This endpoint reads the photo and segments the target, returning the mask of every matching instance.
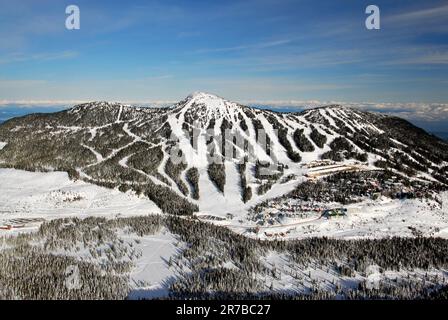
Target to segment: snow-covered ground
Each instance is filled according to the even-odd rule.
[[[443,192],[442,194],[441,192],[442,206],[442,212],[443,210],[444,214],[447,214],[448,216],[448,192]]]
[[[15,219],[26,219],[41,218],[45,220],[68,217],[106,216],[111,217],[145,215],[151,213],[160,213],[160,209],[150,200],[121,192],[100,187],[80,181],[71,181],[66,173],[60,172],[40,173],[9,169],[0,169],[0,227]],[[182,245],[167,229],[157,234],[143,237],[126,233],[119,234],[120,238],[130,245],[138,254],[138,258],[134,262],[135,266],[130,274],[131,288],[130,299],[152,298],[165,296],[168,292],[167,288],[170,278],[174,273],[167,264],[171,256],[182,250]],[[0,230],[0,236],[36,230],[40,223],[29,223],[24,228],[8,230]],[[92,259],[89,255],[88,250],[81,250],[74,255],[82,259]]]
[[[48,219],[75,216],[85,217],[95,215],[106,215],[110,217],[120,215],[142,215],[152,213],[161,213],[160,209],[151,201],[145,198],[141,198],[131,193],[126,193],[97,186],[81,181],[72,181],[65,172],[51,172],[47,173],[37,172],[30,172],[12,169],[0,169],[0,225],[7,220],[18,218],[39,218]]]
[[[442,206],[432,201],[410,200],[394,200],[382,198],[378,201],[371,200],[347,206],[348,212],[346,217],[296,219],[290,218],[283,220],[283,225],[261,227],[257,235],[248,231],[254,228],[254,223],[243,218],[243,212],[232,220],[210,220],[211,222],[225,226],[235,231],[252,237],[269,238],[266,234],[284,234],[283,239],[296,239],[308,237],[322,236],[346,239],[363,238],[378,238],[394,236],[436,236],[448,238],[448,192],[441,194]],[[69,179],[66,173],[58,172],[43,173],[22,171],[11,169],[0,169],[0,225],[6,225],[11,219],[28,218],[41,218],[45,220],[66,217],[108,216],[110,217],[161,213],[154,203],[144,198],[140,198],[130,193],[124,193]],[[165,229],[153,235],[139,236],[132,233],[122,232],[118,234],[124,245],[136,251],[136,258],[132,261],[134,266],[129,275],[131,288],[128,299],[147,299],[165,297],[168,293],[168,287],[176,274],[176,267],[169,264],[170,259],[184,249],[186,245]],[[336,284],[345,288],[356,288],[360,282],[367,281],[369,286],[374,287],[381,281],[406,276],[408,271],[396,272],[390,271],[380,272],[376,266],[371,266],[365,274],[357,274],[353,277],[342,277],[330,269],[317,265],[312,265],[300,270],[295,267],[284,253],[273,252],[260,259],[267,267],[276,269],[277,277],[259,278],[276,290],[296,290],[307,292],[312,284],[317,282],[322,289],[331,290]],[[209,179],[200,181],[203,206],[208,205],[209,209],[206,213],[223,217],[224,213],[241,207],[239,198],[224,198],[213,186],[205,187]],[[446,279],[447,275],[444,270],[411,270],[411,280],[421,281],[426,273]],[[232,186],[237,185],[238,174],[231,163],[226,163],[228,172],[235,170],[234,174],[228,176],[230,183],[226,186],[225,193],[236,194],[236,190],[228,190]],[[0,230],[0,236],[19,232],[36,230],[39,224],[35,223],[23,229],[11,230]],[[72,254],[81,259],[93,259],[87,249]]]
[[[140,299],[147,299],[163,297],[168,295],[168,287],[171,277],[175,275],[173,270],[168,263],[171,257],[178,253],[184,246],[168,231],[165,230],[159,234],[150,236],[138,237],[138,242],[135,242],[135,235],[120,236],[127,242],[134,242],[134,246],[137,251],[141,253],[140,257],[134,262],[135,266],[130,275],[131,285],[132,289],[128,298],[133,300]]]
[[[328,218],[320,217],[320,213],[311,214],[309,218],[285,218],[282,222],[268,226],[258,227],[258,233],[253,233],[254,223],[246,222],[240,225],[236,224],[228,226],[237,232],[253,237],[258,237],[264,239],[297,239],[311,237],[329,237],[345,239],[368,238],[382,238],[395,236],[410,237],[420,236],[448,238],[448,214],[446,210],[447,202],[445,193],[445,199],[442,207],[434,201],[413,199],[403,200],[384,198],[378,201],[370,200],[345,206],[348,211],[346,216],[332,217]]]
[[[353,271],[353,276],[343,276],[327,266],[323,266],[317,263],[311,263],[306,267],[299,267],[291,261],[287,254],[272,251],[265,256],[261,258],[261,262],[270,269],[275,270],[275,276],[263,276],[258,279],[269,285],[275,290],[286,292],[291,291],[298,291],[304,293],[310,293],[310,288],[316,283],[322,291],[332,291],[337,286],[343,289],[357,289],[360,283],[365,282],[367,288],[374,288],[378,289],[380,282],[392,282],[398,279],[407,279],[407,281],[418,283],[422,281],[429,281],[426,279],[432,279],[431,283],[440,283],[448,281],[448,274],[446,270],[430,269],[425,270],[421,269],[415,269],[409,270],[403,269],[399,271],[389,270],[383,270],[377,265],[369,265],[364,272]]]
[[[243,203],[241,196],[241,179],[236,167],[236,163],[232,161],[225,161],[226,175],[226,183],[224,187],[224,193],[220,192],[214,184],[208,177],[207,168],[199,168],[199,184],[200,196],[199,200],[195,202],[199,205],[200,211],[199,215],[212,215],[225,218],[227,213],[233,214],[235,221],[240,220],[245,218],[247,212],[251,207],[264,200],[274,198],[285,194],[293,190],[296,185],[302,180],[300,179],[295,179],[285,183],[280,183],[274,184],[272,188],[263,195],[257,195],[255,191],[257,185],[253,185],[253,195],[250,201]],[[289,171],[286,172],[284,176],[288,175]]]
[[[226,162],[226,169],[228,169],[229,176],[226,177],[226,183],[224,189],[224,194],[220,192],[213,182],[209,179],[206,168],[201,168],[199,171],[200,174],[199,179],[199,183],[200,197],[198,201],[199,207],[202,213],[214,215],[222,217],[227,213],[232,213],[239,216],[244,215],[244,205],[241,199],[241,192],[238,190],[231,190],[239,187],[239,177],[235,165],[230,162]]]
[[[199,203],[202,210],[197,216],[205,215],[218,216],[225,219],[225,213],[233,213],[234,219],[230,220],[211,220],[211,222],[226,226],[237,232],[262,238],[270,238],[267,234],[274,238],[283,233],[283,238],[290,239],[318,236],[342,238],[378,238],[394,236],[436,236],[448,238],[448,191],[442,194],[442,206],[430,201],[412,200],[394,200],[383,198],[379,201],[370,200],[347,206],[348,214],[344,217],[322,218],[310,216],[309,219],[291,218],[286,219],[280,224],[261,227],[258,234],[248,232],[255,227],[253,222],[246,219],[244,209],[248,209],[251,204],[244,205],[239,197],[233,197],[238,191],[227,189],[238,185],[236,168],[230,168],[231,163],[227,163],[227,172],[235,171],[233,175],[229,175],[224,194],[220,193],[207,177],[206,173],[200,175],[201,199]],[[0,169],[0,225],[7,225],[10,220],[21,218],[40,218],[44,220],[72,216],[86,217],[91,216],[107,216],[111,217],[131,215],[143,215],[153,213],[160,213],[160,209],[150,200],[132,194],[104,188],[80,181],[71,181],[65,172],[40,173],[9,169]],[[31,224],[20,230],[35,229],[39,224]],[[287,185],[283,188],[292,188]],[[268,196],[274,196],[268,192]]]
[[[294,234],[301,233],[314,236],[330,236],[340,238],[379,238],[395,236],[448,236],[443,230],[448,228],[448,215],[444,214],[435,202],[420,201],[415,199],[411,200],[397,200],[385,199],[380,202],[369,201],[364,203],[347,206],[349,211],[346,217],[336,217],[328,219],[320,219],[318,223],[307,226],[303,225],[298,228]]]

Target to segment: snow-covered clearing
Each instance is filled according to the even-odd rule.
[[[134,242],[134,246],[141,254],[139,258],[134,262],[135,266],[130,275],[131,285],[132,289],[129,295],[128,299],[148,299],[167,296],[170,278],[174,275],[174,270],[169,266],[168,262],[170,258],[178,253],[183,249],[183,245],[168,231],[165,230],[159,234],[150,236],[138,237],[138,242],[135,242],[137,236],[133,235],[121,236],[121,238],[128,242]]]
[[[71,181],[66,172],[30,172],[12,169],[0,169],[0,224],[14,218],[40,218],[49,219],[73,216],[85,217],[95,215],[105,216],[130,215],[142,215],[161,212],[159,208],[151,201],[145,198],[141,198],[131,193],[126,193],[97,186],[81,181]]]

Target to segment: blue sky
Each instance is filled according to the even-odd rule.
[[[321,0],[317,0],[178,1],[114,1],[0,0],[0,101],[4,104],[96,100],[135,101],[177,101],[194,91],[209,91],[232,100],[266,102],[273,104],[292,104],[296,101],[335,101],[389,103],[411,104],[417,114],[421,105],[428,107],[437,119],[448,116],[448,2],[444,0],[411,1],[407,0]],[[364,12],[368,4],[376,4],[381,9],[381,30],[367,30],[363,24],[367,16]],[[65,6],[77,4],[81,12],[81,30],[65,30]]]

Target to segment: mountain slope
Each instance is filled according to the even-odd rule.
[[[401,119],[337,106],[331,106],[308,110],[301,113],[278,113],[246,107],[210,94],[197,92],[169,108],[138,108],[116,103],[96,102],[79,105],[69,110],[50,114],[36,114],[10,120],[0,125],[0,141],[7,144],[0,151],[0,166],[36,171],[68,171],[71,177],[122,191],[132,190],[150,198],[165,212],[176,214],[190,214],[195,211],[219,214],[244,212],[254,205],[266,199],[283,195],[293,190],[299,183],[308,179],[311,163],[325,159],[363,170],[387,169],[417,180],[447,186],[448,144]]]

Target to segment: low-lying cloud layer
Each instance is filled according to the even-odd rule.
[[[448,103],[398,103],[364,102],[351,102],[329,101],[319,101],[315,100],[307,101],[299,101],[295,100],[283,101],[260,101],[251,100],[247,101],[243,101],[244,104],[268,107],[275,110],[282,110],[294,112],[294,111],[336,104],[366,111],[386,113],[391,115],[395,115],[409,120],[432,121],[448,121]]]
[[[288,111],[293,112],[328,105],[337,104],[366,111],[386,113],[413,121],[436,122],[446,121],[448,124],[448,103],[392,103],[370,102],[350,102],[310,100],[306,101],[296,100],[287,100],[281,101],[277,100],[269,101],[246,100],[244,101],[238,101],[244,105],[257,106],[274,110]],[[87,101],[70,100],[24,101],[26,100],[18,101],[0,100],[0,109],[7,107],[27,108],[40,107],[54,107],[59,109],[62,107],[70,107]],[[133,105],[148,106],[168,106],[178,101],[156,100],[158,101],[122,101],[125,103]]]

